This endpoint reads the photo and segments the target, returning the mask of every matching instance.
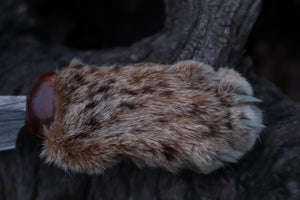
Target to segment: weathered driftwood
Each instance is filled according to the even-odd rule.
[[[259,12],[261,0],[230,0],[226,1],[212,0],[187,0],[183,1],[165,0],[166,12],[166,22],[163,30],[156,34],[132,45],[131,47],[97,51],[76,51],[57,45],[50,46],[38,41],[29,34],[20,34],[23,27],[29,24],[20,6],[24,1],[1,1],[0,13],[8,13],[0,16],[1,27],[0,48],[0,88],[1,94],[26,94],[40,75],[57,69],[68,63],[71,58],[77,56],[82,58],[85,62],[98,64],[124,64],[145,61],[151,61],[163,63],[173,63],[179,60],[188,59],[195,59],[217,67],[230,65],[247,77],[253,85],[256,96],[265,101],[260,105],[264,111],[265,123],[268,127],[262,133],[260,142],[237,164],[231,164],[209,175],[202,175],[187,171],[174,175],[159,169],[139,169],[128,160],[106,171],[103,175],[91,176],[80,174],[67,173],[53,166],[49,166],[39,159],[40,143],[28,135],[27,130],[23,128],[18,139],[16,150],[0,152],[0,199],[29,199],[33,200],[40,199],[147,199],[298,199],[300,195],[300,176],[299,172],[300,162],[299,152],[300,136],[300,106],[287,98],[269,82],[255,75],[251,70],[251,62],[243,57],[243,48],[253,24]]]

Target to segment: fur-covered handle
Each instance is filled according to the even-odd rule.
[[[116,163],[123,157],[129,158],[138,166],[161,167],[172,172],[177,172],[184,167],[202,173],[208,173],[222,166],[227,162],[235,162],[252,148],[263,127],[261,110],[252,104],[261,101],[254,97],[250,84],[234,70],[223,68],[216,71],[211,67],[202,63],[194,61],[185,61],[172,65],[163,65],[151,63],[143,63],[125,66],[119,66],[99,67],[87,65],[77,61],[72,61],[68,67],[57,73],[53,80],[55,107],[55,114],[53,122],[49,128],[45,127],[43,134],[45,138],[41,155],[45,158],[47,162],[52,162],[65,169],[89,173],[99,173]]]

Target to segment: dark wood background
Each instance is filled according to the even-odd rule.
[[[281,74],[279,64],[273,61],[267,71],[262,69],[264,59],[273,60],[269,57],[260,57],[259,50],[263,49],[258,41],[259,34],[265,27],[259,24],[253,29],[262,5],[262,0],[184,0],[180,1],[168,0],[160,1],[156,0],[104,1],[89,0],[83,3],[78,0],[1,0],[0,8],[0,95],[27,94],[39,76],[47,72],[58,70],[67,65],[71,58],[78,57],[90,64],[104,65],[136,63],[142,61],[149,61],[163,63],[173,63],[180,60],[193,59],[207,63],[217,68],[223,66],[231,66],[244,75],[252,83],[256,96],[265,101],[260,105],[264,112],[264,122],[268,127],[261,133],[261,140],[238,164],[231,164],[209,175],[202,175],[187,171],[174,175],[160,169],[139,169],[129,161],[125,160],[102,175],[94,176],[65,172],[51,165],[47,165],[39,158],[40,142],[28,135],[26,128],[21,130],[15,150],[0,152],[0,199],[44,200],[49,199],[63,200],[70,199],[153,199],[161,200],[170,199],[290,199],[300,199],[300,106],[285,95],[271,82],[262,76],[272,79],[272,74]],[[277,41],[276,38],[267,43],[269,55],[277,55],[272,50]],[[296,99],[296,95],[283,88],[290,88],[282,85],[278,81],[277,85]],[[253,55],[255,65],[248,55]],[[282,31],[291,31],[284,27]],[[253,30],[249,41],[249,33]]]

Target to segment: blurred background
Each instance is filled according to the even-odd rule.
[[[251,57],[254,62],[254,68],[256,73],[267,78],[277,85],[280,89],[294,101],[300,101],[300,28],[299,30],[300,22],[300,0],[289,0],[285,1],[275,0],[264,0],[260,15],[251,33],[246,47],[247,55],[251,56]]]
[[[33,37],[42,42],[49,45],[59,45],[78,50],[83,50],[109,48],[120,46],[128,46],[146,37],[154,34],[162,30],[164,24],[165,16],[164,4],[162,0],[112,0],[108,1],[90,0],[83,1],[77,0],[8,0],[0,2],[0,52],[16,37]],[[274,83],[286,94],[294,101],[300,101],[300,30],[298,26],[300,19],[300,0],[290,0],[286,1],[274,0],[264,0],[261,13],[251,33],[248,41],[245,47],[245,55],[250,56],[253,60],[255,72],[260,75],[270,80]]]

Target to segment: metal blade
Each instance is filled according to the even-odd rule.
[[[14,149],[16,144],[16,140],[21,128],[23,127],[25,122],[26,100],[26,96],[0,96],[0,151],[5,150]]]

